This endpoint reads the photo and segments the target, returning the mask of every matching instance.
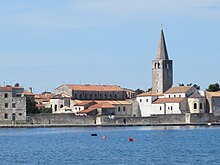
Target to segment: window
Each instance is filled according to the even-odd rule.
[[[197,103],[194,103],[194,109],[197,109]]]
[[[118,107],[118,112],[120,112],[120,107]]]
[[[168,107],[168,111],[170,108],[171,107]]]
[[[12,108],[16,108],[16,103],[12,103]]]
[[[125,109],[127,108],[123,107],[123,111],[127,110]]]
[[[80,99],[82,99],[82,94],[80,94]]]
[[[174,99],[176,96],[177,95],[174,95]]]
[[[200,105],[200,109],[203,109],[203,106],[201,102]]]
[[[19,113],[19,116],[22,116],[22,113]]]
[[[5,103],[5,108],[8,108],[8,103]]]
[[[84,95],[85,99],[87,99],[87,94]]]
[[[181,95],[178,96],[181,97]]]
[[[8,98],[8,94],[6,93],[5,92],[4,98]]]
[[[77,94],[75,94],[75,99],[77,99]]]
[[[100,99],[102,99],[102,94],[100,94]]]
[[[117,95],[115,93],[115,99],[117,99]]]
[[[7,119],[8,119],[8,114],[4,114],[4,118]]]
[[[170,94],[169,97],[170,99]]]
[[[21,97],[21,94],[16,94],[16,97]]]
[[[140,99],[140,102],[142,102],[142,99]]]
[[[110,99],[112,99],[112,95],[110,93]]]
[[[146,99],[146,102],[148,102],[148,99]]]
[[[95,94],[95,99],[97,99],[97,94]]]
[[[159,109],[162,110],[162,107],[160,105]]]
[[[56,113],[57,109],[57,105],[54,106],[54,110]]]
[[[105,99],[107,99],[107,95],[105,93]]]
[[[62,105],[61,103],[60,108],[63,108],[63,104]]]
[[[173,110],[172,106],[171,105],[171,110]]]

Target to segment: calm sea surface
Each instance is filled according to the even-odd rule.
[[[199,165],[203,164],[212,165],[216,165],[220,164],[220,127],[99,127],[97,128],[37,128],[15,129],[0,129],[0,165],[15,164],[23,165],[28,164],[40,164],[44,165],[57,164],[69,164],[73,165],[78,164],[82,165],[85,164],[103,165],[118,164],[132,165],[137,164],[149,165],[154,164],[168,165],[173,164],[192,164]],[[98,137],[91,136],[92,133],[97,133]],[[134,141],[130,142],[128,137],[133,137]],[[103,139],[103,135],[108,138]]]

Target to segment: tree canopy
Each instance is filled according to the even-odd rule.
[[[214,83],[216,84],[210,84],[207,90],[207,91],[212,92],[220,91],[220,87],[218,83]]]
[[[145,92],[145,91],[141,89],[140,90],[139,88],[134,91],[138,94],[140,94]]]

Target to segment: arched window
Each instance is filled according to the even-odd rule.
[[[158,68],[160,68],[160,63],[158,63]]]
[[[62,105],[61,103],[60,108],[63,108],[63,104]]]
[[[197,103],[194,103],[194,109],[197,109]]]
[[[200,105],[200,109],[203,109],[203,106],[201,102]]]
[[[57,105],[55,104],[54,109],[55,113],[57,110]]]

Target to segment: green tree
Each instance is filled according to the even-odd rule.
[[[220,90],[220,87],[218,83],[214,83],[216,84],[210,84],[207,90],[207,91],[211,92],[215,92]]]
[[[36,101],[35,103],[34,98],[30,97],[26,97],[26,112],[29,113],[38,113],[38,111],[36,107]]]
[[[152,90],[152,88],[148,88],[147,92],[153,91]]]
[[[193,87],[194,87],[198,90],[200,90],[200,86],[196,84],[194,84]]]
[[[39,110],[40,113],[52,113],[52,108],[49,108],[41,107]]]
[[[139,88],[134,91],[138,94],[140,94],[145,92],[145,91],[141,89],[140,90]]]

